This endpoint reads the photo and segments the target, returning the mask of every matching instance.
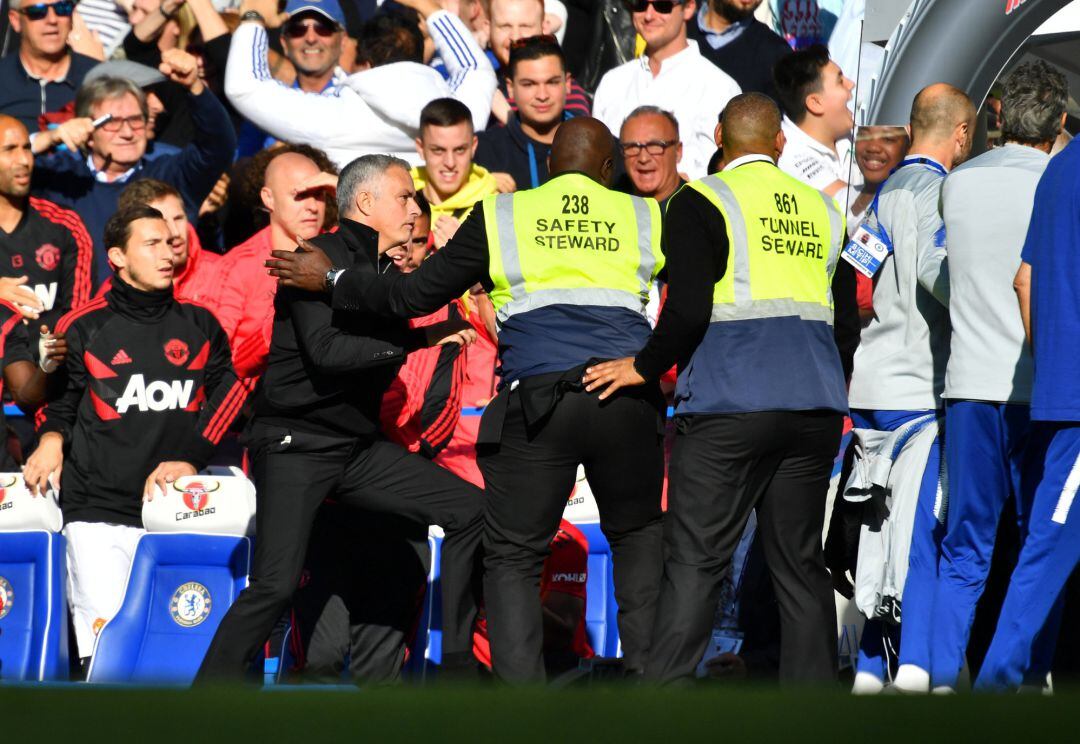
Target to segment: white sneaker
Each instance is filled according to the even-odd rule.
[[[851,691],[853,695],[871,695],[878,694],[884,689],[884,684],[882,680],[869,672],[861,671],[856,673],[853,686]]]
[[[910,664],[901,664],[898,669],[892,686],[900,692],[914,694],[927,694],[930,690],[930,677],[927,671],[917,666]]]
[[[932,688],[931,694],[936,695],[954,695],[958,693],[955,688],[945,685],[941,685]]]

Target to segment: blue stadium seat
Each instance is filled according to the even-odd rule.
[[[598,523],[579,523],[575,525],[584,535],[588,541],[589,547],[586,610],[586,626],[590,644],[597,656],[606,657],[620,656],[619,636],[617,620],[617,605],[614,594],[613,565],[610,547]]]
[[[103,628],[97,640],[88,678],[89,682],[189,684],[193,679],[219,624],[225,613],[246,585],[251,563],[251,542],[249,538],[236,536],[175,533],[144,535],[138,543],[122,606],[115,617]]]
[[[66,542],[63,536],[46,530],[0,532],[0,681],[38,681],[68,679],[68,609],[66,599]]]
[[[429,573],[427,590],[414,638],[410,648],[409,659],[404,670],[406,676],[415,680],[423,680],[431,669],[441,663],[442,618],[441,613],[441,583],[440,579],[442,535],[429,531],[428,542],[431,553],[431,568]]]

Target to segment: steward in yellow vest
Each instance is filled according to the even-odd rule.
[[[845,232],[843,215],[834,199],[781,172],[775,164],[784,145],[780,114],[771,98],[748,92],[729,101],[721,122],[725,170],[685,186],[670,200],[664,222],[669,295],[652,337],[637,357],[596,365],[584,377],[590,389],[608,393],[655,379],[677,362],[676,439],[671,459],[665,552],[667,560],[646,677],[663,683],[693,675],[710,637],[720,584],[751,512],[757,511],[757,531],[779,600],[782,638],[780,676],[787,681],[824,682],[837,676],[836,623],[832,587],[821,550],[827,489],[847,407],[844,378],[834,336],[831,284]]]
[[[316,291],[325,281],[335,309],[414,318],[434,311],[478,282],[490,293],[498,318],[502,387],[482,419],[477,460],[485,479],[485,598],[494,674],[510,682],[544,681],[543,626],[538,584],[549,546],[581,466],[585,467],[615,562],[620,636],[626,669],[641,673],[648,650],[661,571],[664,400],[656,382],[604,401],[584,390],[582,376],[589,365],[638,353],[650,336],[645,311],[651,285],[663,267],[660,212],[656,201],[614,192],[608,188],[614,168],[615,140],[597,119],[582,117],[563,122],[554,138],[549,161],[550,180],[538,189],[488,197],[476,206],[450,242],[409,275],[373,275],[351,270],[336,270],[318,249],[276,256],[272,267],[285,285]],[[348,167],[339,180],[339,194],[350,178]]]

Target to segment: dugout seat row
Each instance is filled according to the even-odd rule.
[[[0,681],[42,681],[66,678],[68,671],[68,609],[66,599],[66,544],[60,530],[62,519],[54,493],[33,499],[25,487],[20,473],[0,474]]]
[[[92,682],[190,683],[224,613],[247,583],[252,553],[250,536],[254,523],[254,487],[243,475],[229,474],[180,478],[172,489],[144,505],[143,520],[149,531],[138,542],[121,609],[99,634],[88,678]],[[54,494],[34,499],[26,489],[20,474],[0,474],[0,681],[38,681],[67,679],[69,672],[66,542],[60,531],[63,520]]]
[[[247,584],[251,566],[255,505],[254,484],[240,473],[217,476],[202,474],[178,479],[166,493],[144,503],[142,518],[148,533],[139,538],[122,604],[115,617],[100,631],[87,677],[88,682],[115,683],[191,684],[224,614]]]
[[[144,504],[143,521],[149,532],[139,540],[120,611],[100,632],[88,676],[90,682],[188,684],[192,680],[222,617],[246,585],[251,566],[254,519],[254,486],[240,473],[182,478],[171,491]],[[62,520],[54,495],[32,499],[18,474],[0,475],[0,623],[0,681],[59,680],[68,677],[68,606],[66,598],[66,542],[60,531]],[[597,524],[577,524],[589,542],[586,624],[590,643],[599,657],[620,655],[610,549]],[[413,679],[425,679],[441,663],[441,534],[436,527],[428,538],[432,553],[429,584],[406,672]]]

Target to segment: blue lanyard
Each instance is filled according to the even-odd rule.
[[[890,176],[902,168],[908,165],[923,165],[939,173],[944,176],[948,174],[947,170],[940,164],[935,161],[925,157],[914,157],[904,159],[894,168],[890,172]],[[872,211],[876,216],[880,194],[885,182],[881,182],[878,186],[873,200],[867,211],[868,216]],[[892,252],[891,240],[885,240],[890,252]],[[883,227],[881,232],[887,237]]]
[[[536,160],[536,155],[534,147],[530,140],[527,144],[529,159],[529,163],[531,184],[531,188],[536,188],[540,185],[539,181],[538,168]]]
[[[923,157],[905,158],[900,164],[890,172],[890,175],[905,166],[914,164],[923,165],[943,175],[947,175],[948,171],[940,164],[933,160]]]

